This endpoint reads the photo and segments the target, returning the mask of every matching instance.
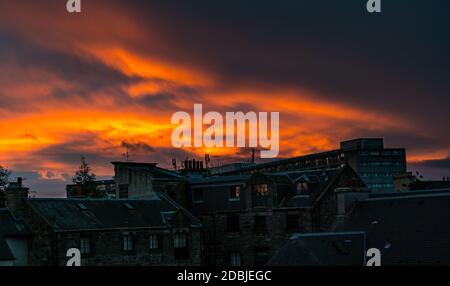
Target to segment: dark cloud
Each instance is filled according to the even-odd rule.
[[[269,84],[293,86],[313,90],[322,99],[349,104],[382,113],[391,113],[408,118],[412,124],[425,129],[441,144],[450,144],[450,136],[440,134],[440,129],[450,129],[448,117],[450,110],[450,63],[449,2],[444,0],[422,1],[384,1],[382,15],[369,15],[365,10],[366,1],[358,0],[346,1],[322,0],[318,1],[197,1],[135,1],[122,7],[133,6],[136,17],[149,25],[157,25],[167,45],[166,53],[184,62],[192,62],[218,75],[224,86],[239,86],[262,82]],[[140,49],[145,50],[145,44]]]
[[[2,40],[2,45],[0,45],[0,60],[3,64],[8,63],[18,64],[22,69],[33,68],[38,68],[43,71],[47,71],[58,75],[72,83],[80,86],[91,93],[106,86],[115,86],[116,88],[124,84],[128,84],[136,81],[139,79],[126,76],[124,74],[101,63],[97,60],[86,55],[75,55],[72,51],[62,52],[61,50],[51,49],[24,38],[0,32],[0,37]],[[69,91],[60,92],[58,95],[62,96],[72,93]],[[0,80],[10,80],[7,78],[1,78]]]
[[[121,146],[132,152],[136,152],[139,153],[143,152],[148,153],[152,153],[155,151],[154,148],[147,144],[142,142],[136,143],[122,142]]]
[[[424,166],[433,168],[450,170],[450,153],[449,156],[445,158],[440,159],[428,160],[423,161],[417,164],[418,165],[422,165]]]
[[[97,134],[93,133],[82,133],[80,134],[73,134],[72,140],[61,143],[48,146],[33,153],[32,156],[37,159],[40,158],[44,160],[72,165],[77,165],[80,161],[81,157],[85,157],[90,164],[101,166],[109,165],[112,160],[122,157],[120,153],[114,154],[118,151],[111,145],[107,146],[107,142],[101,142],[108,147],[101,148],[95,147],[97,143],[101,141]]]

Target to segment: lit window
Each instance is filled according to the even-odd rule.
[[[308,190],[308,183],[306,182],[301,182],[297,184],[297,194],[302,194],[307,192]]]
[[[149,249],[151,250],[155,250],[159,249],[159,236],[155,234],[151,234],[149,237]]]
[[[254,186],[255,191],[258,196],[267,196],[269,195],[268,186],[267,184],[259,184]]]
[[[229,195],[229,200],[231,201],[235,201],[240,200],[241,187],[239,186],[234,186],[230,188]]]
[[[81,237],[80,240],[80,250],[81,254],[90,254],[91,252],[91,242],[89,237]]]
[[[133,237],[131,234],[125,234],[123,237],[123,250],[126,251],[133,251],[134,248]]]

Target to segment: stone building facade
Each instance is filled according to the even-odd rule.
[[[289,238],[294,233],[318,232],[332,228],[341,215],[345,214],[351,206],[355,198],[362,198],[368,196],[365,185],[351,167],[347,166],[342,168],[297,172],[272,173],[268,174],[256,173],[250,175],[215,177],[191,180],[188,192],[191,199],[188,209],[201,220],[203,225],[204,264],[228,266],[243,265],[249,266],[264,265]]]
[[[154,192],[151,197],[144,200],[105,200],[47,199],[27,199],[26,196],[20,197],[15,194],[7,197],[10,210],[25,221],[33,234],[30,244],[29,259],[29,265],[52,266],[65,266],[68,260],[67,251],[72,248],[78,248],[81,252],[81,265],[86,266],[131,266],[138,265],[142,266],[161,265],[169,266],[186,265],[200,265],[202,257],[200,230],[201,226],[199,221],[177,203],[163,194]]]

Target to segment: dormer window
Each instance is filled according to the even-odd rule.
[[[254,185],[254,190],[258,196],[264,197],[269,195],[269,191],[268,186],[267,184],[256,184],[258,185]]]
[[[297,185],[297,190],[296,188],[297,194],[306,194],[308,191],[308,183],[306,182],[299,182]]]
[[[204,196],[203,189],[193,189],[193,194],[192,192],[193,198],[193,202],[196,203],[202,203],[204,200]]]
[[[240,199],[241,190],[241,186],[231,186],[229,192],[229,201],[239,201]]]

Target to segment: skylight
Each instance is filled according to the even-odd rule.
[[[129,203],[123,203],[123,204],[126,208],[130,210],[134,210],[135,209],[134,206],[133,206]]]
[[[88,210],[87,206],[82,203],[76,203],[76,204],[79,209],[84,210],[82,211]]]

